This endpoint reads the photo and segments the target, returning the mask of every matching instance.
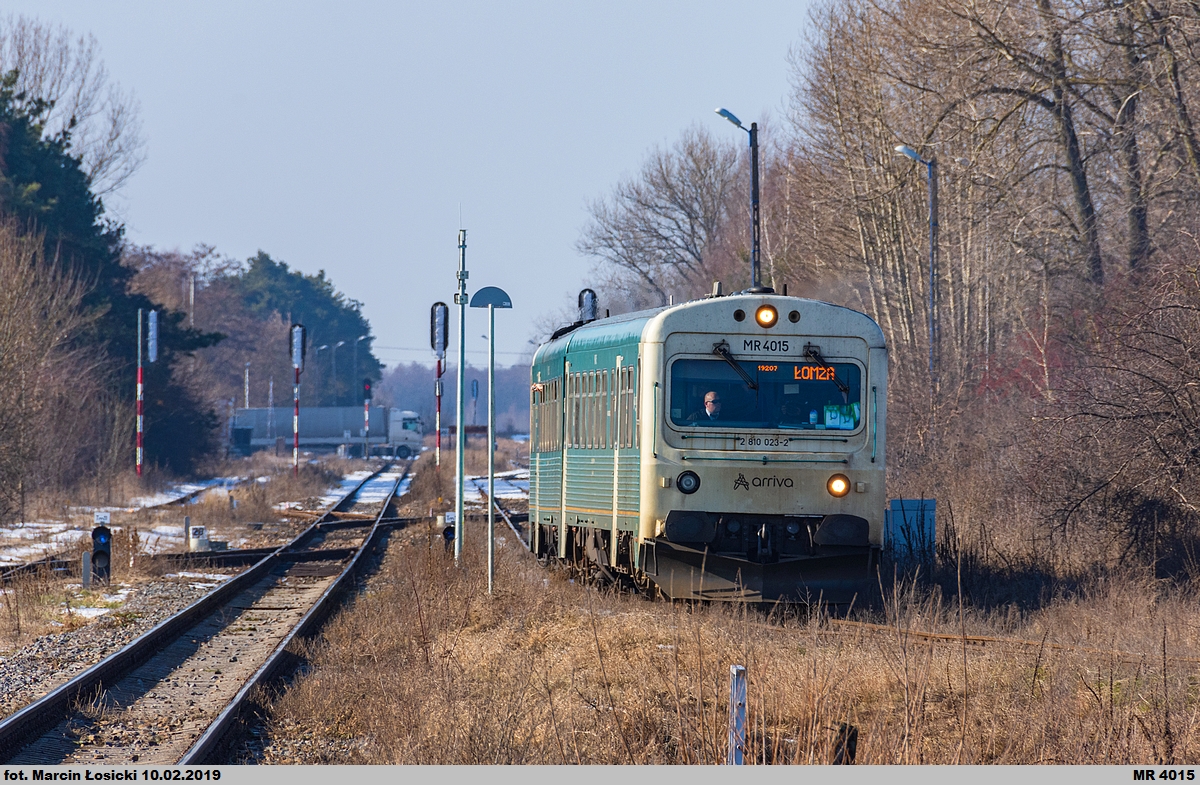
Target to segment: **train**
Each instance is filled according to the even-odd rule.
[[[588,574],[675,599],[754,602],[849,603],[869,589],[883,546],[888,353],[881,328],[869,316],[845,307],[765,290],[721,295],[622,315],[580,321],[558,331],[535,351],[531,366],[529,549],[541,560],[565,563]]]

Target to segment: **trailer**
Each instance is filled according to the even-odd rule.
[[[358,406],[342,407],[301,407],[299,419],[299,448],[320,451],[335,450],[343,446],[361,451],[365,436],[371,452],[406,456],[420,451],[423,438],[423,426],[416,412],[384,407],[369,407],[368,412],[369,434],[364,433],[364,409]],[[276,449],[282,440],[285,449],[290,449],[293,438],[292,409],[280,407],[275,409],[261,408],[236,408],[230,430],[232,450],[245,454],[262,449]]]

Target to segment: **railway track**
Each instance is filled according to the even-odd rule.
[[[528,522],[528,513],[511,512],[502,504],[502,497],[498,496],[490,501],[504,521],[524,545],[528,547],[528,534],[525,526],[520,525]],[[471,477],[470,480],[475,487],[486,504],[488,503],[487,485],[486,478]],[[510,483],[506,483],[519,492],[523,493],[528,501],[528,489]],[[499,484],[500,478],[495,478]]]
[[[272,679],[289,664],[288,646],[297,638],[312,634],[335,605],[336,597],[385,530],[405,521],[385,516],[410,464],[391,472],[387,466],[365,479],[330,506],[324,514],[295,539],[258,560],[251,567],[133,641],[128,646],[0,722],[0,758],[10,764],[196,764],[210,761],[220,750],[227,734],[236,726],[254,688]]]
[[[1123,663],[1134,664],[1148,661],[1145,655],[1121,650],[1055,642],[1047,639],[1036,640],[1013,637],[937,633],[868,622],[839,619],[828,619],[828,625],[843,630],[856,630],[871,634],[899,637],[928,643],[971,647],[976,649],[1001,647],[1045,651],[1056,651],[1092,655],[1102,655]],[[1200,658],[1166,655],[1165,659],[1170,662],[1200,664]],[[786,628],[771,625],[776,629]]]

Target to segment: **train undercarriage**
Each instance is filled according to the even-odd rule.
[[[745,530],[729,534],[729,522],[714,514],[720,535],[707,542],[679,540],[680,528],[668,526],[666,536],[638,543],[632,532],[620,532],[614,549],[611,530],[580,525],[566,526],[565,548],[559,545],[560,528],[542,524],[535,543],[535,554],[543,563],[560,564],[578,576],[651,595],[675,599],[761,603],[785,603],[849,605],[869,594],[874,568],[878,563],[878,552],[866,542],[865,531],[833,516],[799,519],[782,516],[738,516]]]

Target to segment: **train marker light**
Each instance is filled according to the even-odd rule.
[[[835,497],[843,497],[849,492],[851,485],[849,478],[842,474],[835,474],[827,481],[827,489],[830,494]]]
[[[755,314],[755,318],[757,322],[761,327],[768,328],[774,326],[778,319],[778,314],[775,308],[770,305],[763,305],[758,308]]]
[[[680,492],[686,495],[690,495],[698,490],[701,484],[700,479],[696,473],[691,471],[685,471],[679,475],[676,480],[676,484]]]
[[[363,380],[363,401],[372,401],[372,388],[370,379],[368,378]]]

